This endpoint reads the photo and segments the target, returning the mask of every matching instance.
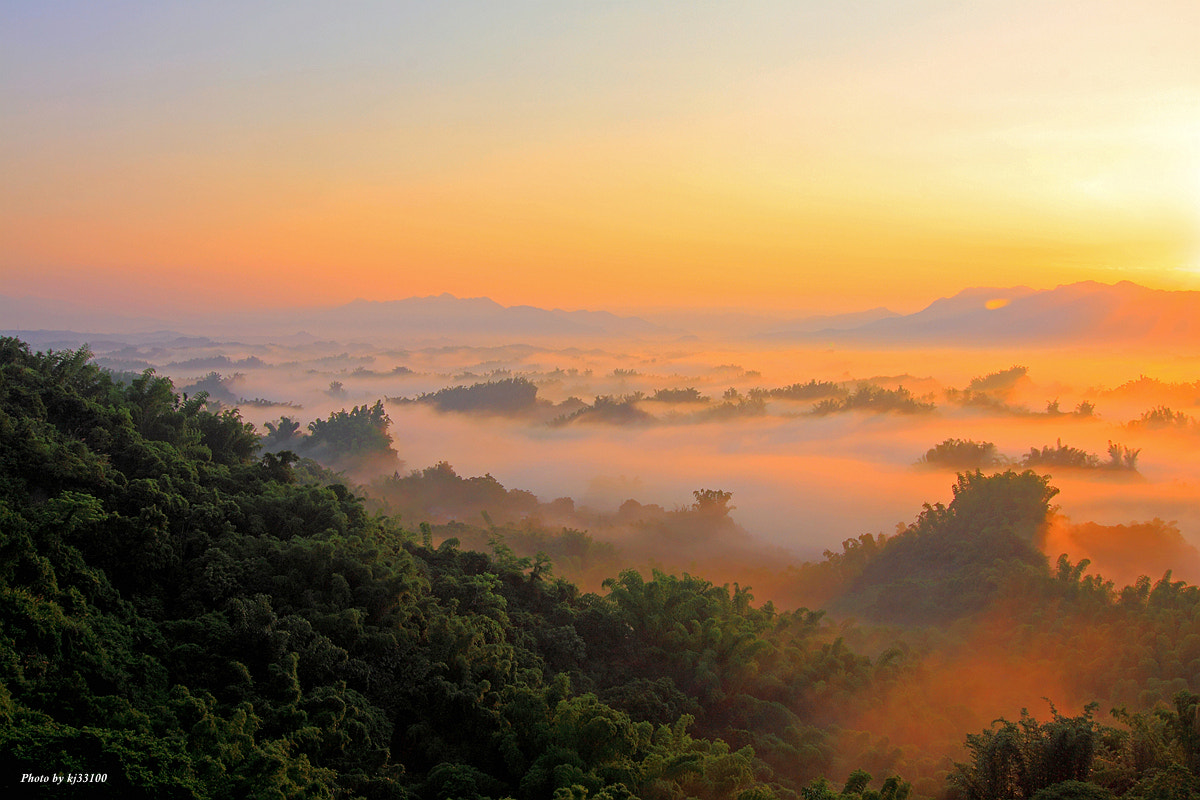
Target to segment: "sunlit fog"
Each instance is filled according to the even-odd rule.
[[[209,403],[235,408],[262,433],[285,417],[305,427],[338,411],[382,401],[398,460],[372,467],[348,464],[348,477],[367,488],[378,473],[403,475],[445,462],[461,477],[490,475],[507,489],[528,491],[544,503],[570,497],[576,513],[568,522],[603,539],[622,535],[611,518],[628,499],[669,509],[689,506],[695,490],[716,489],[732,493],[732,516],[751,542],[805,561],[864,533],[890,533],[911,522],[924,502],[948,502],[956,470],[1028,467],[1053,478],[1058,532],[1046,544],[1125,579],[1141,574],[1107,544],[1093,547],[1085,536],[1061,535],[1065,525],[1129,526],[1158,520],[1178,530],[1180,547],[1200,541],[1200,510],[1193,497],[1200,475],[1195,418],[1200,399],[1197,358],[1167,357],[1152,350],[1022,349],[761,344],[661,337],[481,346],[421,343],[411,346],[332,340],[253,344],[215,337],[92,343],[99,365],[133,374],[152,367],[184,392],[208,392]],[[989,448],[981,461],[936,450],[952,440]],[[673,560],[704,559],[704,542],[682,543]],[[1193,578],[1194,559],[1172,564],[1178,577]],[[1080,460],[1029,457],[1048,449]],[[1151,573],[1166,569],[1141,549]],[[1112,470],[1112,446],[1128,456]]]

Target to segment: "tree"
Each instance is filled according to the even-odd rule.
[[[301,426],[300,422],[288,416],[282,416],[276,423],[268,422],[264,424],[269,434],[263,439],[263,449],[269,452],[275,451],[292,446],[303,435],[300,430]]]
[[[1003,460],[997,452],[995,443],[949,438],[927,451],[918,463],[922,465],[960,469],[978,469],[999,465]]]
[[[336,469],[342,469],[373,464],[398,464],[398,457],[392,446],[393,439],[388,431],[391,422],[381,400],[370,406],[355,406],[348,412],[344,410],[332,412],[326,420],[316,419],[308,425],[309,434],[301,447],[301,454],[309,456]]]
[[[1137,459],[1141,449],[1134,449],[1109,441],[1107,450],[1109,457],[1109,463],[1105,465],[1108,469],[1119,470],[1137,471]]]
[[[881,551],[874,554],[835,602],[833,607],[887,621],[930,624],[984,609],[1008,577],[1030,568],[1046,571],[1046,560],[1034,542],[1050,510],[1050,501],[1059,491],[1048,484],[1049,478],[1028,470],[1021,472],[1010,470],[986,476],[980,471],[960,473],[952,488],[953,500],[948,504],[927,504],[915,522],[887,541]]]
[[[1096,754],[1100,729],[1092,717],[1094,706],[1090,706],[1078,717],[1063,717],[1052,707],[1053,720],[1040,724],[1024,710],[1018,722],[999,720],[988,730],[967,736],[966,749],[973,759],[968,763],[957,763],[948,781],[959,797],[968,800],[1006,800],[1013,797],[1033,798],[1050,787],[1059,787],[1058,793],[1048,797],[1088,796],[1071,794],[1074,784],[1088,781]]]
[[[693,490],[693,495],[695,499],[692,509],[701,514],[714,517],[726,517],[735,507],[727,505],[732,497],[732,492],[712,489]]]

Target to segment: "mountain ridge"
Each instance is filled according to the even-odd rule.
[[[882,307],[840,314],[786,317],[698,310],[666,320],[619,314],[605,310],[545,308],[529,305],[506,306],[488,297],[461,298],[449,293],[392,300],[357,299],[341,305],[317,308],[281,309],[168,319],[121,315],[106,309],[93,309],[36,298],[0,297],[0,329],[13,334],[56,333],[62,341],[89,336],[172,336],[215,335],[274,339],[302,337],[391,339],[427,343],[619,337],[666,339],[726,337],[780,343],[833,342],[847,344],[909,343],[926,344],[951,342],[972,346],[995,344],[1105,344],[1150,342],[1166,344],[1200,343],[1200,291],[1152,289],[1127,281],[1110,284],[1084,280],[1041,291],[1027,286],[966,288],[950,296],[939,297],[917,312],[903,315]]]
[[[971,288],[937,300],[918,312],[869,322],[851,329],[827,329],[785,337],[793,342],[811,339],[833,340],[845,343],[894,342],[921,344],[951,342],[970,345],[1001,344],[1105,344],[1149,342],[1175,344],[1200,342],[1200,291],[1151,289],[1125,280],[1114,284],[1085,281],[1061,285],[1049,290],[1034,290],[1024,286],[1003,288]]]

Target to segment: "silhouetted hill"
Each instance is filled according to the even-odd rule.
[[[166,329],[173,326],[162,319],[120,314],[104,308],[91,307],[80,304],[29,296],[15,297],[0,294],[0,328],[5,329],[5,335],[20,335],[27,340],[32,340],[30,332],[39,331],[46,332],[57,331],[74,335],[73,331],[115,331],[123,333],[139,333]]]
[[[462,342],[533,340],[560,337],[641,336],[659,334],[663,329],[639,318],[619,316],[605,312],[550,310],[526,305],[504,306],[486,297],[462,298],[444,293],[440,295],[386,301],[358,300],[333,308],[275,311],[259,315],[256,322],[259,329],[265,326],[282,331],[302,329],[334,337],[390,338],[411,341],[431,341]]]
[[[817,338],[856,342],[953,342],[957,344],[1034,343],[1058,344],[1189,343],[1200,341],[1200,292],[1152,290],[1127,281],[1111,285],[1088,281],[1039,292],[1026,287],[968,289],[948,298],[939,299],[918,313],[873,321],[847,330],[827,328],[818,332],[793,334],[794,339]],[[778,339],[780,334],[763,334]]]
[[[476,342],[488,340],[514,341],[564,337],[631,337],[681,333],[637,318],[602,311],[546,309],[525,305],[506,307],[486,297],[460,298],[447,294],[381,301],[359,299],[343,305],[324,308],[264,310],[189,318],[180,315],[168,324],[173,330],[212,332],[215,328],[236,337],[266,337],[274,340],[303,330],[320,337],[344,339],[348,337],[418,341]],[[36,298],[0,297],[0,327],[31,340],[39,339],[33,332],[65,328],[75,331],[102,331],[117,334],[139,333],[169,327],[162,321],[116,314],[101,310],[58,304]],[[80,336],[59,337],[71,341]]]
[[[459,298],[449,294],[386,301],[358,300],[340,306],[314,309],[280,309],[172,319],[169,323],[31,298],[0,297],[0,328],[42,346],[74,346],[83,341],[97,342],[97,330],[114,339],[136,335],[161,339],[168,328],[180,335],[221,331],[223,337],[280,341],[296,339],[387,340],[420,343],[472,344],[589,337],[679,337],[685,334],[746,337],[779,341],[838,341],[848,343],[1054,344],[1178,344],[1200,342],[1200,292],[1152,290],[1126,281],[1111,285],[1088,281],[1041,291],[1027,287],[971,288],[937,300],[915,314],[900,315],[881,307],[853,313],[780,319],[749,313],[727,314],[691,310],[684,314],[659,315],[660,323],[603,311],[546,309],[525,305],[505,306],[485,297]]]
[[[673,329],[685,329],[693,334],[702,334],[711,338],[729,337],[733,338],[754,337],[786,339],[799,335],[805,335],[828,329],[851,329],[882,319],[901,316],[883,306],[865,310],[833,314],[801,314],[777,310],[733,311],[688,308],[658,311],[647,315],[652,321]]]

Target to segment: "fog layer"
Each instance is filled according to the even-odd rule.
[[[684,340],[662,344],[628,339],[542,345],[385,347],[365,342],[311,341],[253,344],[208,339],[116,340],[92,344],[102,366],[134,373],[151,366],[186,391],[204,391],[259,427],[287,416],[304,426],[335,411],[383,399],[402,472],[448,461],[460,475],[490,475],[507,487],[528,490],[544,501],[564,496],[600,511],[613,511],[629,498],[669,508],[687,506],[697,488],[733,492],[733,516],[755,539],[808,559],[864,533],[889,533],[911,520],[915,503],[945,501],[957,464],[918,463],[939,443],[958,440],[994,445],[995,461],[980,467],[1022,466],[1032,448],[1083,452],[1103,463],[1113,443],[1136,455],[1136,469],[1118,472],[1042,463],[1029,465],[1052,476],[1062,514],[1073,522],[1115,526],[1159,520],[1173,524],[1184,544],[1198,542],[1200,511],[1193,499],[1200,474],[1194,419],[1200,399],[1198,359],[1148,351],[941,349],[755,346]],[[525,383],[534,402],[524,411],[480,405],[450,412],[429,400],[447,389],[485,386],[504,381]],[[1046,545],[1082,558],[1090,553],[1078,537],[1055,536]]]

